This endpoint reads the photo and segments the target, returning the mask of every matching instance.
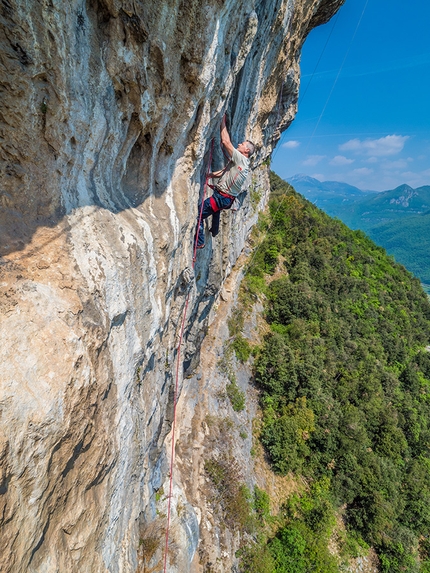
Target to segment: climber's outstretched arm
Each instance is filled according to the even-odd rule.
[[[221,123],[221,142],[230,157],[232,157],[233,153],[234,147],[230,139],[230,137],[226,127],[226,117],[224,114],[224,116]]]

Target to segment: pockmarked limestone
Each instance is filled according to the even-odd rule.
[[[295,116],[298,98],[300,49],[311,28],[328,20],[344,0],[163,0],[154,3],[147,0],[3,0],[0,7],[1,121],[0,188],[0,570],[6,573],[103,572],[118,573],[157,570],[163,547],[162,525],[170,457],[165,445],[172,423],[176,344],[186,297],[190,293],[180,368],[180,391],[198,366],[202,346],[221,291],[267,198],[266,172],[262,164]],[[220,235],[199,252],[192,282],[184,280],[183,269],[192,266],[193,233],[212,137],[217,139],[220,121],[227,112],[235,145],[246,137],[257,143],[252,187],[240,211],[223,213]],[[188,501],[181,485],[186,478],[177,470],[169,572],[201,571],[198,555],[202,510]],[[222,156],[216,142],[213,169],[221,167]],[[186,419],[178,423],[178,435],[191,424]]]

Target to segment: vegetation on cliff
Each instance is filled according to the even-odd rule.
[[[392,221],[372,227],[368,232],[372,239],[382,245],[394,256],[396,260],[402,263],[422,281],[424,290],[430,294],[430,271],[428,259],[428,255],[430,248],[430,238],[429,234],[430,224],[430,212],[418,215],[406,217],[400,221]]]
[[[243,297],[266,296],[266,319],[270,329],[255,359],[255,379],[260,388],[263,417],[261,440],[275,471],[282,474],[292,472],[303,477],[309,485],[301,494],[287,501],[274,529],[259,537],[258,550],[247,549],[242,555],[243,570],[289,573],[338,571],[342,560],[333,556],[327,548],[340,515],[346,527],[345,538],[338,543],[345,554],[354,555],[369,544],[377,550],[383,572],[430,571],[430,355],[425,348],[430,342],[430,304],[418,281],[360,231],[352,231],[339,221],[332,219],[303,198],[273,173],[271,179],[272,194],[269,213],[259,224],[265,237],[252,258],[245,282]],[[266,564],[253,565],[257,558]]]
[[[330,181],[321,182],[314,178],[302,175],[295,175],[288,180],[296,190],[331,216],[338,218],[351,228],[364,230],[378,245],[383,246],[389,254],[421,280],[424,290],[430,293],[430,269],[428,259],[430,244],[430,185],[425,185],[415,189],[405,184],[401,185],[394,189],[381,192],[364,192],[345,183]]]

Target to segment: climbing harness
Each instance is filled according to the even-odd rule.
[[[165,539],[164,562],[163,573],[167,572],[167,562],[171,513],[171,501],[173,494],[173,471],[174,465],[175,443],[176,413],[179,384],[180,354],[188,307],[189,304],[190,290],[188,290],[180,330],[180,334],[177,349],[176,378],[175,382],[173,406],[172,438],[170,468],[169,489],[167,515],[167,521]],[[203,189],[203,196],[200,209],[198,227],[199,229],[201,223],[204,201],[205,201],[212,161],[214,143],[214,139],[212,139],[208,163],[205,178],[205,183]],[[196,233],[193,256],[192,267],[194,269],[196,260],[198,233]]]

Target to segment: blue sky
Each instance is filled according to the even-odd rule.
[[[272,168],[282,177],[286,178],[297,173],[304,173],[318,179],[343,181],[363,189],[382,191],[406,183],[414,187],[430,183],[430,0],[346,0],[345,4],[329,23],[312,31],[304,45],[301,61],[302,76],[299,101],[299,111],[293,124],[284,134],[274,153]]]

